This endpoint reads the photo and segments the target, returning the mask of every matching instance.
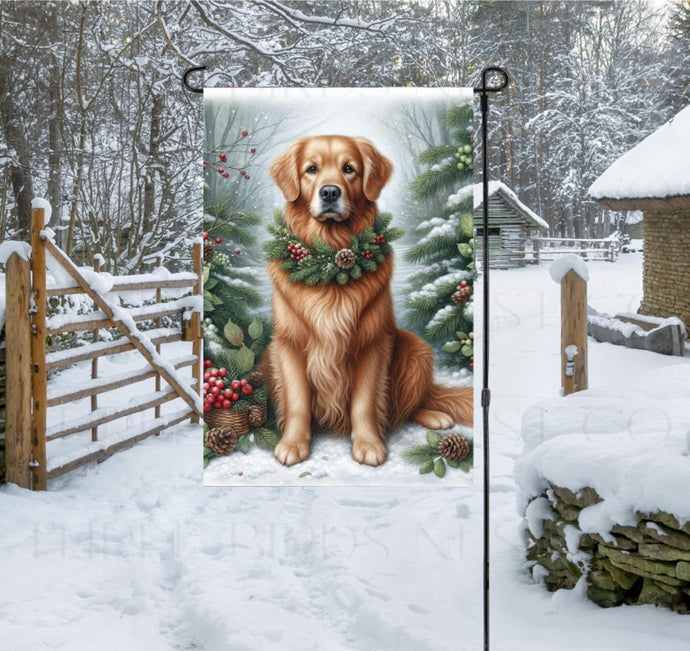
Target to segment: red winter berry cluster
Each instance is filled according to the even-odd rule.
[[[385,244],[386,242],[385,236],[383,234],[379,234],[373,241],[373,244],[379,245],[381,244]]]
[[[291,243],[287,245],[287,249],[290,254],[290,258],[297,261],[304,260],[309,254],[308,250],[302,247],[300,243],[295,244]]]
[[[246,396],[253,392],[253,387],[246,379],[230,381],[227,377],[227,370],[224,368],[214,369],[210,360],[205,360],[204,365],[205,369],[202,396],[205,413],[214,408],[219,409],[230,409],[243,395]]]
[[[361,253],[361,256],[365,258],[366,259],[373,259],[374,255],[373,254],[370,250],[366,250]]]
[[[462,296],[466,300],[472,295],[473,289],[471,285],[469,285],[467,281],[464,280],[459,283],[457,290]]]

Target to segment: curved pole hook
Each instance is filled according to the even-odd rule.
[[[474,88],[474,91],[483,93],[490,92],[499,92],[507,87],[509,80],[508,74],[503,68],[497,67],[487,67],[482,70],[481,78],[482,82],[481,88]],[[490,83],[491,80],[495,80],[499,83]],[[497,80],[497,76],[501,79]]]
[[[182,80],[184,86],[188,91],[199,94],[203,93],[203,87],[199,87],[191,85],[188,79],[190,75],[196,72],[203,71],[207,69],[205,65],[200,66],[194,66],[186,69],[183,75]]]

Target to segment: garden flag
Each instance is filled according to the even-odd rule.
[[[473,468],[473,288],[474,284],[472,90],[455,88],[295,89],[210,89],[205,89],[204,200],[204,484],[209,485],[465,485],[471,483]]]

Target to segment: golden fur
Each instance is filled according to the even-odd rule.
[[[375,273],[366,273],[358,280],[342,286],[335,284],[313,286],[291,283],[277,261],[270,262],[268,269],[273,285],[273,340],[261,361],[278,414],[281,439],[275,449],[277,459],[288,466],[308,459],[313,421],[339,435],[351,433],[353,457],[359,462],[375,466],[386,461],[385,432],[410,418],[429,428],[447,429],[455,423],[473,423],[472,388],[444,388],[433,382],[433,355],[430,347],[417,335],[397,328],[390,289],[393,261],[390,255]],[[309,246],[316,235],[336,249],[349,247],[351,234],[360,234],[377,216],[376,200],[392,172],[392,164],[366,139],[340,136],[320,136],[296,140],[270,167],[270,174],[286,198],[285,219],[287,228]]]

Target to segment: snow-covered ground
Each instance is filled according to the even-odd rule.
[[[481,648],[482,481],[471,487],[310,487],[250,488],[202,487],[201,447],[197,428],[182,427],[53,482],[48,492],[36,495],[9,485],[0,489],[0,649],[141,650],[171,649],[250,650],[474,651]],[[525,566],[512,466],[522,451],[520,424],[522,411],[541,398],[559,395],[559,288],[550,278],[547,266],[492,272],[491,411],[492,649],[511,651],[638,651],[661,648],[670,651],[687,650],[688,618],[648,606],[601,610],[577,591],[552,594],[533,582]],[[589,303],[603,312],[635,311],[641,295],[641,254],[622,255],[617,263],[595,262],[590,265]],[[690,357],[673,358],[590,341],[590,387],[615,384],[622,377],[645,376],[660,367],[690,364]],[[477,465],[483,456],[477,431]]]

